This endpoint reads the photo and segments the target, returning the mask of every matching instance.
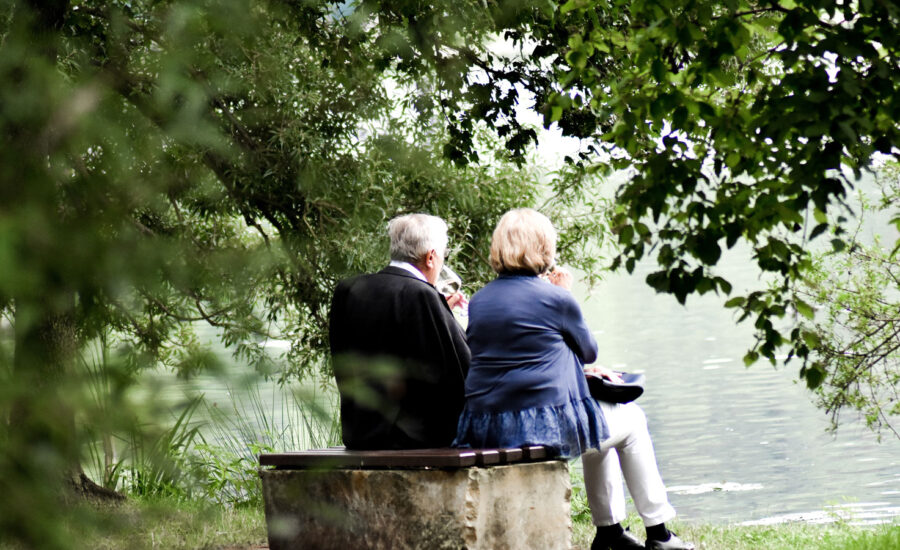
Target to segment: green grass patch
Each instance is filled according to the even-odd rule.
[[[267,543],[263,509],[256,507],[230,507],[194,501],[186,502],[171,498],[129,500],[125,505],[101,509],[99,530],[83,533],[84,547],[100,549],[149,549],[154,548],[187,549],[250,550],[262,547]],[[767,526],[713,525],[675,522],[669,526],[684,539],[692,541],[702,550],[897,550],[900,546],[900,524],[866,527],[855,526],[843,523],[820,525],[796,523]],[[573,548],[588,550],[594,534],[590,519],[582,517],[573,520]],[[631,515],[625,523],[640,538],[644,537],[643,525],[638,517]]]
[[[900,524],[863,527],[840,523],[821,525],[801,523],[792,523],[767,526],[713,525],[675,522],[667,525],[683,539],[694,542],[699,550],[900,550]],[[573,521],[573,545],[575,549],[588,550],[596,530],[589,521]],[[641,540],[645,535],[643,524],[637,516],[631,516],[624,522]]]
[[[266,545],[266,529],[263,509],[256,507],[234,507],[215,505],[202,501],[185,501],[173,498],[132,499],[121,505],[100,507],[95,529],[79,533],[84,537],[83,547],[101,550],[136,549],[250,549]],[[83,530],[70,525],[75,532]]]
[[[266,547],[266,529],[263,509],[258,506],[225,506],[200,500],[186,500],[170,496],[132,498],[123,504],[92,506],[70,511],[61,527],[73,548],[110,549],[160,549],[258,550]],[[900,523],[870,527],[855,526],[845,523],[818,525],[795,523],[765,526],[714,525],[674,522],[667,524],[685,540],[693,541],[700,550],[895,550],[900,549]],[[595,533],[589,518],[573,506],[573,549],[588,550]],[[632,515],[624,523],[641,539],[646,534],[638,516]],[[0,544],[0,549],[18,550],[19,546]]]
[[[869,527],[855,526],[843,521],[827,524],[790,523],[766,526],[716,525],[693,523],[681,523],[676,520],[666,525],[684,540],[693,541],[700,550],[900,550],[900,523]],[[585,492],[583,475],[576,469],[570,468],[573,544],[574,550],[588,550],[594,537],[596,529],[591,521],[590,511]],[[638,515],[633,514],[622,523],[641,539],[646,535],[643,524]]]

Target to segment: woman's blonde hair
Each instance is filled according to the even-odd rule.
[[[521,272],[539,274],[548,270],[553,266],[556,252],[557,233],[549,219],[535,210],[528,208],[513,209],[503,215],[493,232],[490,253],[490,265],[497,274]]]

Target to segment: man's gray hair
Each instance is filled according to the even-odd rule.
[[[418,213],[399,216],[391,220],[388,225],[388,231],[390,238],[390,259],[396,261],[401,261],[416,264],[431,250],[435,250],[444,256],[448,244],[447,223],[439,217]]]

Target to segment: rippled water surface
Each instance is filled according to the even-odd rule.
[[[731,311],[721,308],[722,299],[715,296],[691,297],[684,308],[673,297],[657,294],[643,282],[650,266],[639,266],[634,275],[616,275],[599,285],[590,297],[584,288],[574,290],[582,298],[585,315],[600,345],[600,364],[647,374],[646,393],[638,400],[647,413],[663,478],[681,518],[720,522],[834,521],[837,517],[858,523],[878,522],[900,517],[900,441],[887,433],[879,444],[873,434],[858,425],[846,424],[835,436],[826,432],[828,425],[826,415],[812,404],[812,395],[797,381],[797,362],[776,369],[764,361],[746,369],[741,358],[753,342],[751,325],[736,325]],[[737,289],[754,284],[755,273],[746,258],[725,258],[724,270]]]

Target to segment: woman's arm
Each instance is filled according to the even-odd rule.
[[[562,332],[564,340],[585,364],[594,362],[598,355],[598,346],[590,330],[584,320],[580,307],[572,295],[567,293],[562,299],[563,310],[562,315]]]
[[[567,291],[560,294],[561,308],[560,327],[565,341],[584,363],[593,363],[597,358],[598,346],[591,332],[585,322],[579,305],[571,294],[572,274],[567,270],[558,268],[548,274],[547,279],[550,283]]]

